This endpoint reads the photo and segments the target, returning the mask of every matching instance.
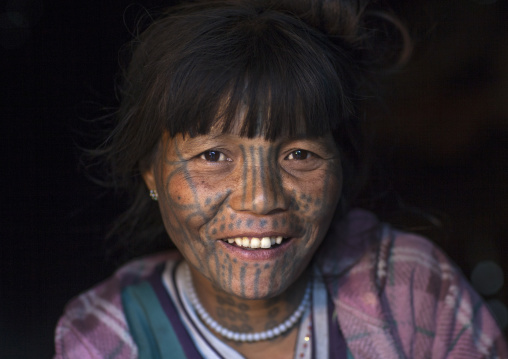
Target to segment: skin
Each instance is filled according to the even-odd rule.
[[[234,133],[222,134],[214,129],[208,134],[192,138],[179,135],[172,138],[164,132],[151,166],[143,175],[148,188],[157,190],[160,209],[165,227],[170,237],[190,266],[194,285],[201,302],[210,315],[223,326],[238,332],[256,332],[272,328],[287,319],[300,303],[309,278],[306,268],[327,232],[341,193],[342,175],[338,151],[331,136],[316,138],[297,138],[281,137],[274,141],[267,141],[261,136],[251,138],[241,137]],[[234,342],[227,343],[249,358],[263,357],[268,354],[277,358],[293,357],[297,331],[297,326],[275,340],[241,344]],[[286,238],[278,249],[245,249],[226,243],[222,239],[238,237],[260,237],[280,235]]]

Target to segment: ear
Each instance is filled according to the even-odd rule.
[[[146,169],[142,172],[142,176],[144,181],[146,185],[149,190],[156,190],[156,185],[154,172],[153,167],[152,165],[145,167]]]
[[[159,150],[161,143],[166,141],[168,135],[165,131],[152,153],[141,159],[139,165],[139,169],[146,185],[149,190],[156,190],[155,171],[154,169],[157,162]]]

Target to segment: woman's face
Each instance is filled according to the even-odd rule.
[[[216,288],[246,299],[270,298],[283,292],[302,274],[326,234],[341,194],[342,176],[339,154],[331,135],[318,138],[280,138],[275,141],[268,141],[261,137],[249,138],[213,132],[192,138],[179,135],[173,138],[163,134],[152,168],[143,175],[148,187],[158,191],[158,199],[164,225],[170,237],[193,270],[198,272]]]

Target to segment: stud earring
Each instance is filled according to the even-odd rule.
[[[150,197],[153,201],[157,201],[158,199],[158,194],[156,190],[150,190],[149,193]]]

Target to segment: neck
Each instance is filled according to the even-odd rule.
[[[191,267],[191,273],[194,286],[197,296],[202,305],[211,317],[222,326],[236,332],[246,333],[259,332],[274,328],[283,322],[294,313],[302,301],[309,277],[308,273],[304,272],[295,283],[294,283],[283,292],[270,298],[256,299],[245,299],[224,291],[212,285],[209,280]]]

